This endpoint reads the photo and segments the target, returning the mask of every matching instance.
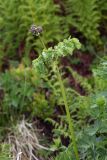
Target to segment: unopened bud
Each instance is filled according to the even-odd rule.
[[[40,26],[37,26],[33,24],[30,29],[30,32],[34,35],[39,36],[39,35],[43,30],[44,29]]]

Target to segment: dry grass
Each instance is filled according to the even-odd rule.
[[[35,130],[32,124],[27,122],[24,120],[22,120],[8,135],[8,143],[9,143],[11,147],[11,151],[13,158],[13,160],[44,160],[42,159],[44,158],[40,159],[37,156],[37,151],[41,149],[50,151],[54,151],[50,149],[39,144],[39,138],[37,138],[41,136],[39,136],[39,132],[36,128]]]

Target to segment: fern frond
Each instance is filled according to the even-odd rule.
[[[62,136],[66,137],[64,138],[69,137],[68,127],[66,123],[63,122],[65,121],[61,118],[59,123],[56,121],[50,118],[47,118],[46,121],[47,121],[51,124],[53,125],[54,129],[53,128],[54,137],[58,137],[57,138],[61,136]]]
[[[98,7],[97,0],[67,0],[69,1],[64,1],[65,5],[68,25],[72,27],[76,27],[77,31],[80,31],[86,38],[92,42],[95,42],[99,36],[99,32],[98,27],[99,29],[99,23],[101,18],[101,14],[99,10],[98,11]]]
[[[42,26],[44,30],[44,35],[43,35],[45,43],[56,41],[58,42],[61,38],[62,36],[60,28],[60,17],[56,14],[59,10],[59,9],[58,5],[55,5],[52,0],[44,1],[46,0],[39,0],[41,1],[35,0],[25,0],[27,1],[21,0],[20,1],[14,0],[9,0],[11,1],[3,0],[5,1],[0,0],[0,13],[1,17],[0,20],[0,24],[2,24],[0,27],[1,32],[0,36],[0,40],[2,44],[3,48],[2,50],[3,54],[1,55],[11,57],[16,56],[18,54],[20,56],[26,52],[26,56],[28,56],[28,55],[31,50],[32,49],[38,51],[38,47],[40,51],[41,47],[42,48],[40,43],[38,39],[34,42],[34,38],[29,34],[29,29],[32,24],[33,23],[37,25],[42,25]]]
[[[78,83],[82,86],[80,87],[84,87],[83,88],[87,93],[91,93],[92,91],[92,87],[88,82],[88,80],[84,77],[83,77],[80,75],[75,71],[71,68],[69,67],[67,67],[69,71],[75,79],[77,82]]]
[[[70,147],[68,148],[63,152],[58,155],[55,159],[56,160],[63,160],[61,159],[66,160],[74,160],[75,159],[73,155],[72,154],[72,148]]]

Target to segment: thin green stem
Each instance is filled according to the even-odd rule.
[[[43,41],[40,35],[38,35],[39,38],[42,45],[45,50],[46,48],[46,46]]]
[[[56,69],[57,75],[60,85],[61,91],[63,98],[64,103],[66,111],[67,119],[69,126],[69,130],[70,132],[73,145],[74,152],[75,154],[76,160],[80,160],[79,159],[78,149],[77,148],[75,135],[73,125],[73,121],[70,115],[70,113],[67,101],[65,90],[63,82],[61,76],[58,66],[56,64]]]

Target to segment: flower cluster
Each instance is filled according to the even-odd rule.
[[[37,26],[33,24],[32,26],[31,24],[31,27],[29,31],[34,35],[39,36],[39,35],[43,30],[41,26]]]
[[[46,66],[47,64],[51,64],[52,62],[57,60],[62,57],[66,56],[70,54],[72,54],[75,49],[80,49],[81,45],[78,39],[74,38],[70,39],[72,38],[67,38],[69,39],[65,39],[63,42],[59,42],[59,44],[53,48],[45,49],[44,49],[42,53],[38,58],[33,61],[33,66],[37,72],[42,73],[46,72],[47,68]]]

